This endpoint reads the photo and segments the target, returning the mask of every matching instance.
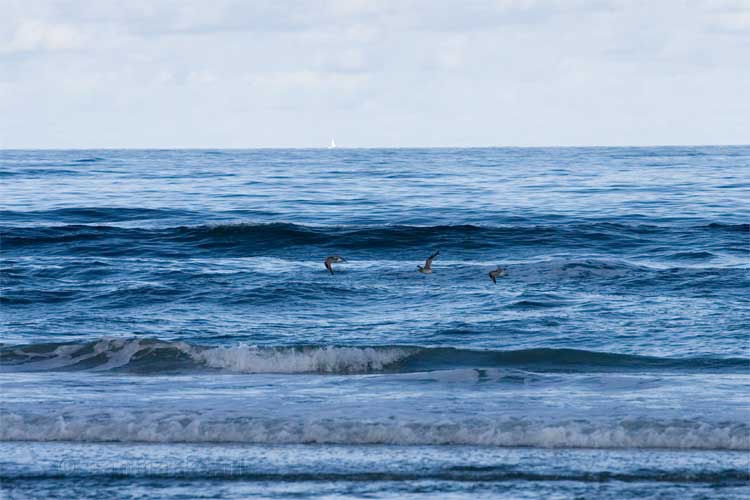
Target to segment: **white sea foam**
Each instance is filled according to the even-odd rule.
[[[712,422],[684,419],[663,420],[642,418],[591,421],[583,419],[554,421],[532,420],[511,417],[425,420],[397,419],[362,420],[340,418],[262,418],[225,414],[179,412],[159,413],[132,412],[127,410],[110,410],[88,414],[65,414],[1,412],[0,441],[157,442],[161,443],[190,442],[293,444],[310,443],[335,444],[452,445],[474,445],[508,447],[516,446],[586,448],[648,448],[750,450],[750,425],[739,422]]]
[[[211,348],[193,354],[209,367],[244,373],[302,373],[307,372],[330,373],[363,373],[382,370],[388,365],[405,358],[417,350],[406,348],[384,348],[380,349],[353,347],[336,347],[332,346],[301,348],[260,348],[256,346],[241,344],[236,346]]]
[[[125,365],[140,348],[140,341],[136,339],[129,340],[125,339],[115,339],[103,338],[87,347],[80,344],[65,344],[59,346],[49,353],[36,353],[32,351],[25,350],[24,355],[28,358],[23,367],[28,370],[54,370],[88,362],[95,364],[94,369],[110,369]],[[94,361],[98,357],[98,362]]]
[[[565,349],[544,348],[513,351],[467,350],[449,348],[402,346],[260,346],[241,343],[216,347],[146,338],[103,338],[95,341],[78,343],[7,346],[0,347],[0,372],[25,371],[81,370],[94,371],[115,370],[152,374],[188,371],[204,372],[217,370],[238,373],[333,373],[346,374],[402,371],[406,372],[440,370],[458,368],[486,370],[491,367],[520,367],[536,371],[557,367],[561,369],[597,367],[601,370],[641,367],[645,369],[722,369],[747,372],[747,360],[739,358],[689,358],[683,359],[644,357],[622,354]],[[537,300],[536,296],[521,294],[519,303]],[[556,297],[543,297],[542,300],[561,301]]]
[[[231,346],[209,347],[188,344],[183,342],[166,342],[149,339],[104,338],[88,344],[63,344],[50,351],[36,352],[32,349],[20,349],[13,353],[13,348],[9,348],[9,358],[14,354],[23,360],[14,365],[6,364],[6,368],[19,367],[26,371],[66,369],[74,367],[96,371],[109,370],[125,367],[131,362],[149,355],[154,357],[151,368],[157,371],[161,368],[160,356],[164,355],[168,362],[178,355],[192,363],[195,368],[209,368],[241,373],[365,373],[384,370],[387,366],[411,355],[420,349],[404,347],[342,347],[334,346],[278,347],[258,346],[240,343]]]

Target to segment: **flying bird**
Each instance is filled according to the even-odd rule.
[[[337,263],[347,263],[348,261],[342,257],[337,255],[333,255],[335,256],[330,256],[325,259],[325,266],[328,271],[333,275],[334,273],[332,264]]]
[[[496,279],[499,277],[504,277],[507,271],[499,266],[495,270],[488,272],[489,276],[493,282],[494,283],[496,284]]]
[[[420,273],[428,274],[432,273],[432,269],[431,266],[434,259],[436,259],[440,252],[438,250],[429,257],[427,259],[424,266],[417,265],[418,269]]]

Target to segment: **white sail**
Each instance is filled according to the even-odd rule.
[[[331,145],[330,143],[329,149],[337,148],[336,147],[335,141],[332,137],[331,141]]]

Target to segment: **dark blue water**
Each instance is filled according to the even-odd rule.
[[[748,493],[747,452],[750,448],[750,306],[747,298],[750,236],[750,147],[348,150],[0,151],[3,345],[0,349],[2,478],[9,494],[19,497],[81,496],[116,479],[135,488],[109,493],[126,498],[264,495],[392,496],[533,497],[625,498],[658,495],[662,498],[739,498]],[[432,275],[419,274],[416,267],[438,249]],[[322,260],[337,253],[348,259],[328,274]],[[188,449],[216,460],[174,462]],[[494,285],[487,273],[499,265],[507,271]]]

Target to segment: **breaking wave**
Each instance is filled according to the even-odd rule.
[[[750,361],[742,358],[699,357],[687,358],[665,358],[569,349],[540,348],[519,350],[476,350],[445,347],[383,346],[261,346],[242,344],[227,346],[209,346],[144,338],[105,338],[88,342],[0,346],[0,368],[4,371],[30,371],[81,370],[104,371],[112,370],[148,374],[206,370],[236,373],[311,373],[344,374],[388,372],[414,372],[468,368],[504,367],[552,372],[649,370],[684,370],[714,372],[750,372]]]
[[[0,430],[0,441],[54,441],[184,443],[349,444],[434,445],[473,445],[503,447],[590,448],[656,448],[734,450],[750,450],[750,427],[747,423],[727,421],[714,422],[691,419],[671,419],[631,418],[604,420],[545,420],[510,417],[463,418],[452,415],[436,420],[394,418],[369,420],[311,417],[270,418],[215,412],[187,412],[183,411],[153,412],[119,409],[115,410],[99,410],[89,413],[0,411],[3,426]]]

